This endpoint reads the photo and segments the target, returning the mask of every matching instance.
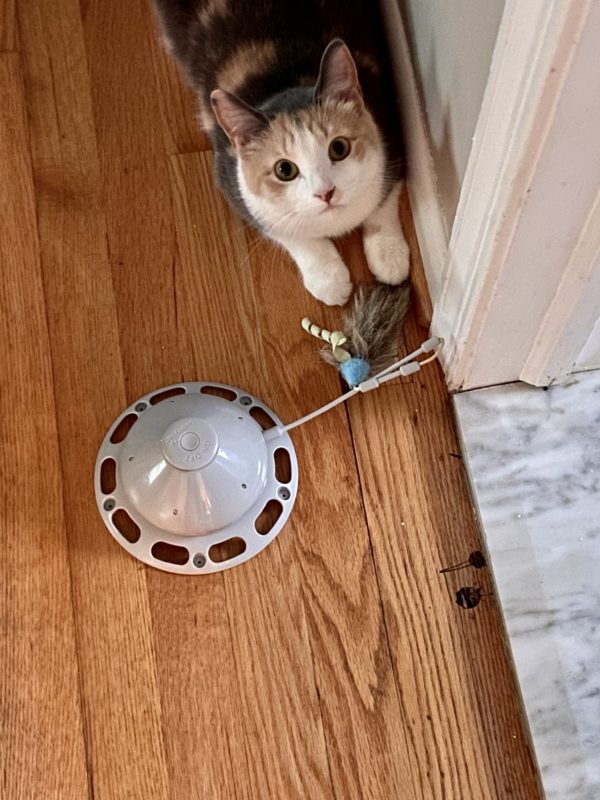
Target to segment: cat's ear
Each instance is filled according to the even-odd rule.
[[[315,90],[315,98],[317,102],[328,99],[346,101],[362,104],[363,97],[354,60],[349,49],[341,39],[335,39],[328,45],[323,54],[321,61],[319,76]]]
[[[210,96],[212,107],[219,124],[235,147],[243,146],[262,132],[268,125],[268,118],[251,107],[235,96],[222,90],[217,89],[212,92]]]

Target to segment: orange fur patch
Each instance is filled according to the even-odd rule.
[[[216,75],[216,87],[234,94],[238,92],[249,79],[267,73],[274,65],[276,61],[276,48],[271,40],[251,42],[240,46],[226,62]]]
[[[198,112],[198,119],[203,130],[207,133],[212,133],[216,124],[216,120],[212,108],[207,107],[204,103],[200,101]]]
[[[285,189],[285,184],[278,180],[273,173],[273,166],[276,159],[287,157],[294,142],[294,138],[300,130],[307,129],[314,135],[322,138],[324,148],[329,141],[337,136],[343,136],[349,139],[352,144],[352,150],[349,157],[359,161],[363,159],[368,147],[376,147],[380,142],[380,135],[377,126],[369,112],[364,108],[352,103],[329,102],[304,109],[294,114],[282,113],[275,117],[264,134],[244,147],[241,153],[244,175],[249,188],[255,194],[277,196]]]
[[[214,20],[220,17],[225,17],[229,12],[229,0],[207,0],[206,4],[198,11],[198,17],[201,24],[204,28],[208,28],[212,24]]]

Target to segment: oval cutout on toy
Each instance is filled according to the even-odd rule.
[[[276,423],[268,413],[264,409],[259,406],[254,406],[249,411],[250,415],[259,425],[263,431],[275,427]]]
[[[150,399],[150,404],[154,406],[166,400],[182,394],[186,394],[186,390],[182,387],[174,387],[153,395]]]
[[[283,505],[274,499],[269,500],[255,521],[255,530],[261,535],[265,535],[269,533],[277,522],[283,511]]]
[[[206,385],[201,387],[201,393],[218,397],[228,401],[234,401],[237,397],[236,393],[229,389],[223,387],[212,385]]]
[[[242,554],[246,549],[246,542],[237,536],[211,546],[208,553],[210,559],[214,562],[221,563],[232,559]]]
[[[107,458],[102,462],[100,476],[100,485],[102,493],[106,495],[113,493],[116,487],[116,464],[115,460],[111,458]]]
[[[179,565],[185,565],[189,559],[189,551],[184,547],[161,541],[154,544],[151,550],[152,555],[157,559],[164,562]]]
[[[288,451],[283,448],[279,448],[274,452],[275,472],[275,476],[280,483],[290,483],[292,476],[291,463]]]
[[[124,509],[118,509],[112,516],[112,522],[125,540],[132,544],[137,542],[141,536],[141,532],[139,527]]]
[[[119,444],[124,440],[138,419],[137,415],[133,413],[130,413],[121,420],[113,432],[110,437],[110,442],[114,444]]]

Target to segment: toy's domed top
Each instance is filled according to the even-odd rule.
[[[218,397],[197,394],[179,396],[147,409],[127,436],[118,465],[118,482],[139,514],[160,529],[182,535],[204,534],[219,530],[241,519],[254,503],[265,486],[267,478],[267,449],[261,429],[254,420],[231,403]]]

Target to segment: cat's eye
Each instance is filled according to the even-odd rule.
[[[299,175],[299,167],[292,161],[286,159],[282,159],[277,161],[274,167],[274,171],[277,178],[282,181],[292,181]]]
[[[337,137],[330,142],[328,151],[330,160],[335,161],[340,161],[346,158],[350,154],[351,146],[349,140],[344,137]]]

